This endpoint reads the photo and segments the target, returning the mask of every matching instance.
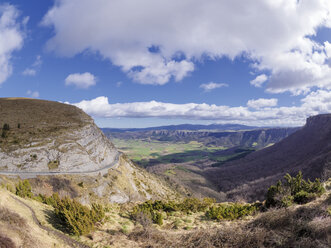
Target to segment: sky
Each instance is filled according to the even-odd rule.
[[[307,117],[324,113],[331,113],[331,0],[180,0],[28,0],[0,0],[0,97],[27,97],[57,101],[77,106],[93,117],[100,127],[130,128],[189,123],[195,124],[234,123],[258,126],[299,126],[304,124]]]

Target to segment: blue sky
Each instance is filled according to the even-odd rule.
[[[330,67],[331,49],[331,3],[327,0],[258,0],[254,1],[184,0],[180,2],[173,0],[164,1],[146,0],[103,0],[15,1],[0,1],[0,97],[30,97],[64,102],[74,104],[93,116],[100,127],[140,127],[186,123],[238,123],[263,126],[301,126],[309,115],[331,112],[331,71]]]

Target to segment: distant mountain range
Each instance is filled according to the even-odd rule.
[[[161,130],[166,130],[170,131],[177,130],[190,130],[194,131],[199,130],[216,130],[220,131],[233,130],[237,131],[238,130],[250,130],[259,129],[260,127],[253,126],[249,126],[238,124],[213,124],[207,125],[185,124],[181,124],[179,125],[157,126],[158,127],[137,128],[101,128],[102,131],[106,133],[109,132],[138,132],[142,131]]]

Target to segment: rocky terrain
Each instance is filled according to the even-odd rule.
[[[12,176],[19,176],[23,178],[31,178],[31,183],[38,186],[35,190],[49,195],[53,192],[59,192],[63,195],[69,195],[78,199],[82,202],[87,203],[98,198],[99,201],[110,202],[122,202],[142,200],[158,197],[167,197],[175,194],[161,181],[144,170],[137,167],[125,156],[119,153],[111,142],[99,129],[91,118],[81,110],[74,106],[62,103],[40,100],[16,98],[2,98],[0,102],[1,129],[0,146],[0,174],[10,176],[11,180],[17,180]],[[9,179],[3,176],[0,181],[8,181]]]

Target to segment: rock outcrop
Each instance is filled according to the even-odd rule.
[[[166,184],[144,170],[136,166],[124,155],[118,152],[112,143],[100,130],[95,124],[92,118],[86,114],[80,109],[74,106],[57,102],[31,99],[13,98],[2,98],[0,102],[0,124],[2,128],[0,132],[0,175],[18,176],[22,178],[30,178],[35,193],[48,195],[58,191],[62,195],[69,195],[74,198],[78,198],[82,202],[87,204],[93,201],[114,202],[123,203],[129,201],[141,201],[153,198],[162,198],[175,197],[174,193]],[[3,181],[9,180],[3,177]]]
[[[117,157],[118,152],[110,141],[104,135],[94,123],[92,119],[81,110],[73,106],[60,103],[46,101],[27,99],[0,99],[0,113],[2,125],[9,124],[9,130],[3,130],[4,134],[1,139],[0,162],[0,171],[45,172],[49,171],[68,172],[76,172],[95,171],[111,165]]]

